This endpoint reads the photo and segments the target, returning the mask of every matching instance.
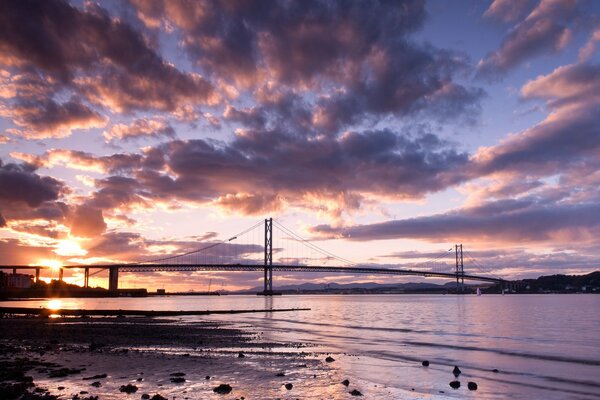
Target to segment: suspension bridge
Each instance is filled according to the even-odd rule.
[[[499,283],[504,287],[511,287],[511,282],[493,275],[465,252],[461,243],[457,244],[433,258],[409,267],[405,265],[384,267],[373,264],[359,264],[334,254],[295,233],[276,220],[268,218],[224,240],[204,242],[200,247],[178,254],[134,262],[108,264],[74,265],[62,265],[59,270],[59,280],[63,281],[63,272],[67,269],[84,269],[83,287],[89,287],[90,276],[108,270],[108,286],[110,292],[118,292],[119,273],[218,271],[223,272],[254,271],[263,273],[263,291],[259,294],[270,295],[277,294],[273,289],[273,272],[339,273],[354,275],[421,276],[456,280],[457,291],[464,290],[464,280]],[[40,271],[52,267],[44,265],[0,265],[0,269],[12,269],[14,274],[18,270],[35,270],[36,281],[40,280]],[[466,257],[470,261],[468,273],[465,272],[464,263]],[[90,274],[92,269],[97,271]]]

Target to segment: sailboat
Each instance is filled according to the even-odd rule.
[[[476,291],[477,295],[477,296],[481,296],[481,289],[478,287]]]

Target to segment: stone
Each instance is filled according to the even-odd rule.
[[[458,366],[455,366],[453,370],[453,373],[457,378],[461,373],[462,372]]]
[[[493,369],[492,372],[497,373],[500,371],[497,369]]]
[[[181,377],[174,377],[169,380],[173,383],[183,383],[187,380],[185,378]]]
[[[428,360],[424,360],[423,362],[422,360],[422,366],[427,367],[428,367],[430,363],[429,362]]]
[[[159,394],[155,394],[151,399],[152,400],[168,400],[168,399],[164,397]]]
[[[232,391],[232,387],[230,385],[226,384],[220,384],[220,385],[214,388],[213,391],[214,392],[220,394],[227,394],[231,392]]]
[[[120,392],[129,393],[127,394],[135,393],[138,389],[138,387],[134,385],[130,384],[126,384],[128,385],[122,385],[119,390]]]
[[[344,386],[348,387],[350,383],[348,379],[346,379],[341,382]]]
[[[350,392],[349,393],[353,396],[363,396],[362,394],[359,390],[355,389],[354,389]]]
[[[460,382],[455,380],[456,381],[453,381],[449,383],[450,387],[454,388],[452,389],[456,389],[460,388],[461,385]]]
[[[246,357],[244,353],[243,352],[239,352],[238,354],[238,358],[244,358]]]
[[[468,386],[467,386],[469,390],[474,391],[478,389],[478,387],[477,383],[473,382],[468,382]]]
[[[99,387],[101,386],[101,382],[97,381],[96,381],[92,383],[91,382],[91,386],[95,387]]]
[[[211,379],[210,378],[210,376],[208,375],[204,378],[207,380]]]
[[[150,399],[150,395],[146,393],[141,395],[141,399],[146,400]]]
[[[281,372],[278,373],[274,376],[280,377],[284,377],[285,375],[285,373]]]
[[[333,357],[329,356],[324,360],[329,363],[336,361],[335,360]]]
[[[293,388],[293,384],[291,383],[287,383],[286,382],[285,387],[287,390],[291,390]]]
[[[177,372],[175,373],[171,373],[170,376],[177,377],[181,377],[186,375],[185,373],[181,372]]]

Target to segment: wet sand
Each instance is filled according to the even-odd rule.
[[[345,386],[332,363],[325,361],[327,355],[312,351],[306,345],[291,343],[274,343],[261,340],[260,334],[247,332],[214,322],[184,322],[174,319],[139,318],[5,318],[0,320],[0,398],[49,399],[131,399],[152,398],[157,395],[170,399],[208,399],[212,398],[241,399],[352,398],[350,391],[357,389],[353,384]],[[231,385],[231,393],[219,394],[213,390],[221,385]]]

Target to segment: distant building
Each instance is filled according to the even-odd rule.
[[[0,271],[0,287],[7,288],[30,288],[33,283],[33,276],[24,274],[8,274]]]

